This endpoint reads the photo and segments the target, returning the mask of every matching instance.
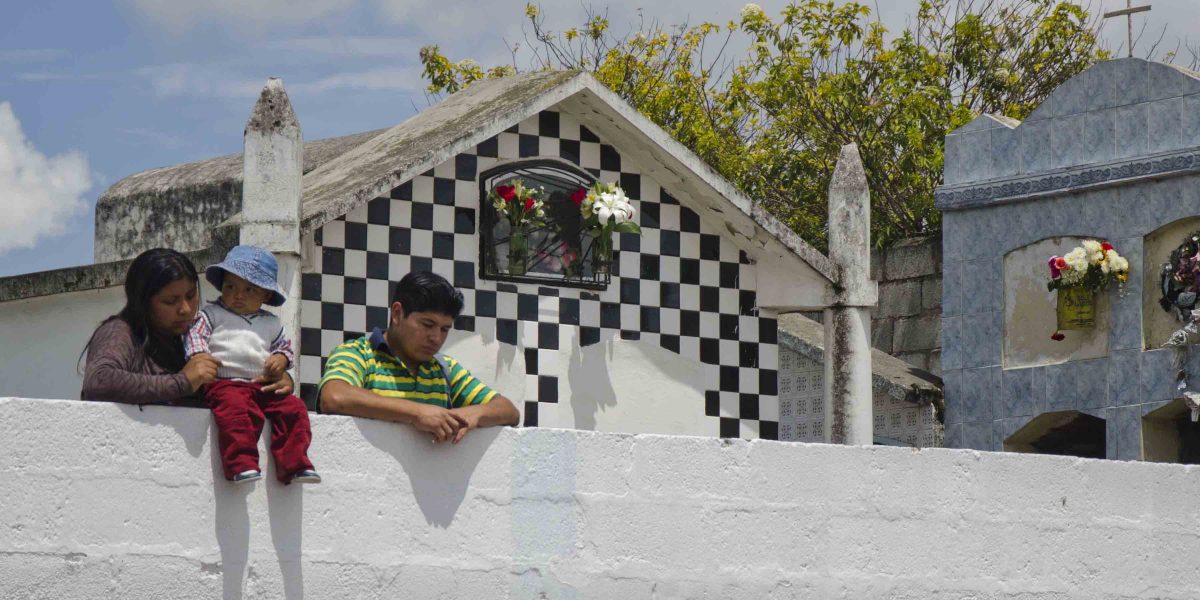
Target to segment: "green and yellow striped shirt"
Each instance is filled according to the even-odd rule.
[[[475,378],[453,358],[443,355],[450,371],[447,378],[443,376],[442,368],[436,359],[420,365],[415,376],[400,359],[391,354],[381,330],[376,328],[371,334],[339,345],[328,357],[318,392],[328,381],[339,380],[370,391],[382,396],[398,398],[450,408],[488,403],[497,393]],[[451,387],[447,391],[447,380]]]

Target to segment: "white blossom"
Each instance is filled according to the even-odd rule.
[[[1088,256],[1084,248],[1077,247],[1063,256],[1063,257],[1070,269],[1079,272],[1085,272],[1088,267]]]
[[[618,188],[613,192],[602,193],[592,207],[599,219],[600,223],[607,223],[610,217],[614,217],[615,223],[619,224],[631,220],[634,215],[634,209],[622,190]]]
[[[741,10],[741,19],[765,17],[765,12],[759,5],[752,3],[747,3]]]
[[[1118,255],[1115,251],[1111,250],[1107,252],[1107,258],[1106,262],[1108,262],[1112,271],[1119,273],[1128,271],[1129,265],[1127,259]]]

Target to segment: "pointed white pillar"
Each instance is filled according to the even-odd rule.
[[[303,146],[302,134],[281,79],[269,78],[252,111],[244,132],[244,159],[240,243],[258,246],[271,251],[279,263],[279,284],[288,298],[282,307],[273,309],[283,320],[286,334],[290,336],[299,356],[300,259],[301,255],[300,223]],[[294,380],[299,381],[298,369],[293,371]]]
[[[829,189],[828,204],[828,222],[829,256],[839,267],[841,278],[831,306],[824,311],[825,350],[825,439],[832,443],[870,446],[873,442],[873,416],[870,329],[870,311],[877,301],[877,284],[870,280],[870,195],[864,169],[856,145],[850,144],[842,148]]]

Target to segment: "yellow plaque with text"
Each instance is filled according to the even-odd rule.
[[[1059,330],[1081,330],[1093,328],[1095,322],[1095,291],[1081,286],[1073,287],[1061,288],[1057,290],[1057,325]]]

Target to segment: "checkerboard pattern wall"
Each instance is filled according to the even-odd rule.
[[[780,348],[779,353],[779,367],[780,439],[788,441],[824,442],[824,370],[822,364],[787,348]],[[945,429],[937,420],[933,405],[918,406],[901,398],[891,397],[885,389],[875,388],[873,394],[874,434],[918,447],[942,447]]]
[[[539,405],[558,402],[566,373],[555,358],[562,344],[577,343],[586,346],[616,337],[653,344],[705,365],[704,396],[689,400],[689,410],[701,411],[719,436],[778,439],[777,320],[759,316],[756,300],[755,265],[713,227],[621,156],[619,151],[565,113],[545,111],[478,145],[473,153],[462,153],[328,224],[313,234],[317,255],[309,258],[312,270],[303,274],[301,314],[301,393],[312,406],[325,359],[336,345],[386,323],[391,284],[413,270],[429,269],[446,277],[465,294],[465,309],[455,328],[485,333],[524,352],[528,381],[524,410],[525,426],[539,425]],[[505,162],[551,157],[582,168],[600,180],[619,183],[636,205],[643,236],[621,235],[615,240],[612,284],[600,291],[484,280],[478,277],[480,199],[477,176],[484,170]]]

